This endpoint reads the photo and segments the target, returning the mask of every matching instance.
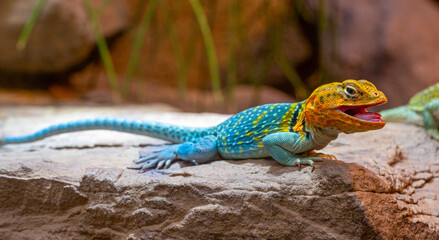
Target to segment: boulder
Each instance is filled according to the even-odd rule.
[[[437,152],[439,142],[431,139],[422,128],[403,124],[388,124],[381,130],[340,136],[322,151],[336,156],[338,160],[327,160],[317,163],[314,173],[306,166],[300,171],[295,167],[283,166],[271,159],[222,160],[196,166],[177,164],[166,170],[154,170],[141,174],[127,168],[138,155],[139,150],[148,151],[162,147],[167,142],[151,138],[107,131],[78,132],[55,136],[33,143],[3,146],[0,152],[0,239],[54,238],[139,239],[438,239],[439,213],[439,157]],[[145,107],[97,108],[63,107],[0,107],[0,131],[5,135],[25,134],[54,123],[83,118],[108,116],[160,121],[190,126],[212,126],[226,119],[228,115],[179,113],[162,105]]]
[[[363,78],[370,80],[376,84],[378,88],[383,90],[391,101],[385,107],[392,107],[407,103],[409,98],[419,91],[439,81],[439,54],[433,54],[439,51],[439,28],[435,27],[439,20],[439,6],[437,1],[425,0],[414,1],[408,0],[362,0],[358,1],[338,0],[336,1],[327,1],[327,23],[334,23],[335,29],[332,33],[332,37],[325,42],[329,43],[327,49],[335,50],[335,53],[327,54],[336,58],[327,61],[330,71],[334,71],[343,79],[352,78],[356,79]],[[305,0],[309,2],[315,9],[318,1],[312,0]]]
[[[16,74],[47,74],[65,72],[85,61],[90,55],[96,44],[94,34],[86,11],[82,0],[71,0],[67,1],[59,0],[47,0],[35,24],[27,45],[23,51],[16,49],[16,45],[24,25],[30,16],[33,9],[39,0],[17,0],[13,1],[0,1],[0,72]],[[123,0],[116,0],[109,4],[101,14],[99,19],[102,32],[105,37],[111,37],[127,28],[127,8]],[[92,5],[96,7],[100,6],[104,1],[100,0],[91,0]]]

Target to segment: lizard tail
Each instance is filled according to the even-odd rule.
[[[382,116],[382,120],[386,121],[387,122],[397,122],[410,123],[420,125],[422,125],[422,117],[416,112],[411,110],[407,105],[403,105],[398,107],[385,110],[379,112]]]
[[[13,137],[7,137],[0,139],[0,146],[8,144],[33,142],[47,137],[64,133],[88,130],[108,130],[124,132],[153,137],[169,141],[175,143],[179,143],[188,141],[192,141],[198,138],[209,135],[215,135],[215,131],[216,127],[204,128],[188,127],[149,121],[135,121],[106,118],[97,118],[95,119],[82,120],[63,123],[45,128],[34,133],[28,135]]]

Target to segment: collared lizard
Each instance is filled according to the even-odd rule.
[[[416,94],[410,99],[408,104],[394,108],[386,110],[380,112],[382,115],[382,119],[389,122],[398,122],[414,124],[419,126],[423,126],[428,134],[435,138],[435,139],[439,139],[439,132],[438,128],[439,122],[439,82],[421,91]]]
[[[177,144],[171,145],[135,160],[141,172],[154,168],[167,168],[176,160],[182,160],[198,164],[219,159],[265,158],[270,156],[283,165],[296,166],[300,168],[301,164],[309,164],[314,171],[314,161],[320,161],[331,156],[313,151],[324,148],[331,141],[337,138],[339,133],[350,133],[381,129],[385,124],[378,113],[368,112],[366,108],[387,102],[386,96],[367,80],[346,80],[341,83],[336,82],[323,85],[314,90],[308,99],[295,103],[282,103],[262,105],[245,110],[233,116],[216,126],[203,128],[186,127],[149,121],[132,121],[103,118],[70,122],[51,126],[29,135],[14,137],[5,137],[0,140],[0,145],[31,142],[58,134],[70,132],[97,129],[102,129],[133,133],[163,139]]]

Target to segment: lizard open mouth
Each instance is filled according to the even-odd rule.
[[[381,118],[381,114],[373,112],[369,112],[365,109],[367,108],[379,105],[386,103],[386,101],[375,104],[356,106],[342,106],[336,109],[350,116],[358,119],[363,121],[372,122],[384,122]]]

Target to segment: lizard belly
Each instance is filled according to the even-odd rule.
[[[262,141],[263,138],[270,134],[289,130],[290,115],[286,115],[287,112],[294,108],[295,104],[289,104],[272,104],[264,105],[249,109],[235,115],[218,126],[218,131],[217,148],[221,156],[226,159],[262,158],[270,156],[268,150],[263,146]]]
[[[236,159],[255,158],[260,158],[269,157],[270,155],[268,151],[263,147],[254,146],[255,144],[247,144],[236,147],[235,147],[231,149],[219,148],[219,152],[221,156],[225,159]]]

